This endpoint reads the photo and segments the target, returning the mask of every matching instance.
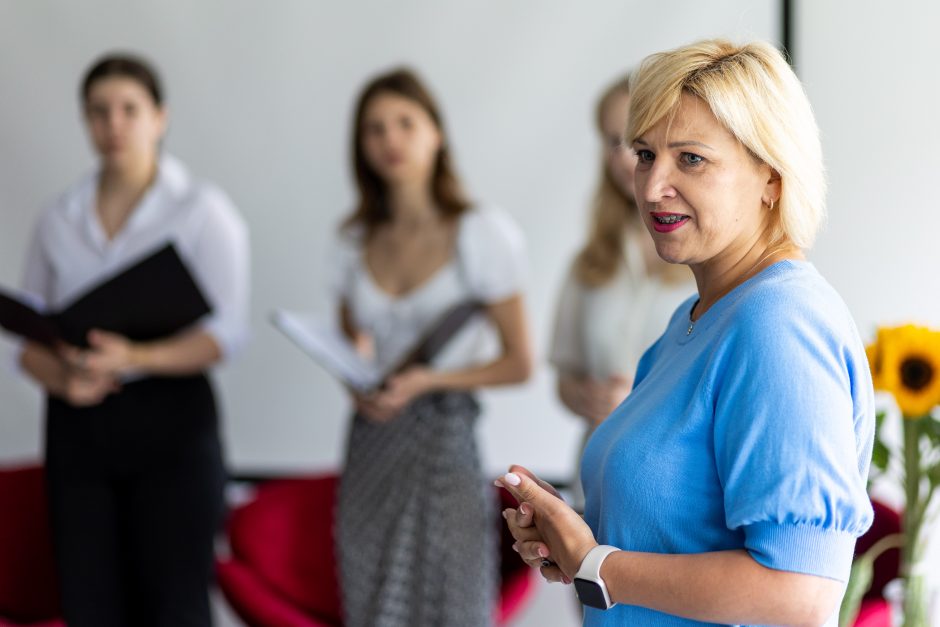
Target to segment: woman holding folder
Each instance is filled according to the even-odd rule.
[[[168,118],[155,72],[142,60],[128,56],[107,56],[93,65],[80,86],[87,130],[100,160],[96,171],[66,192],[41,215],[27,259],[24,288],[68,320],[69,306],[91,292],[104,301],[120,276],[131,277],[141,263],[163,263],[167,256],[154,254],[170,245],[191,281],[143,281],[136,287],[150,298],[161,297],[162,307],[144,313],[156,327],[179,318],[185,301],[202,298],[211,312],[160,337],[150,337],[126,291],[100,314],[108,328],[96,328],[94,312],[79,323],[89,328],[73,341],[55,348],[27,342],[20,357],[23,368],[47,392],[46,459],[53,532],[65,619],[70,627],[149,626],[203,626],[211,624],[207,588],[212,559],[212,540],[221,516],[224,474],[214,395],[205,373],[214,364],[234,353],[247,337],[249,255],[247,229],[226,195],[215,186],[195,181],[181,162],[159,150]],[[117,329],[135,329],[127,337]]]
[[[532,364],[522,296],[524,244],[521,232],[506,214],[493,208],[470,204],[461,191],[453,169],[439,109],[417,76],[402,68],[374,78],[362,91],[355,111],[353,141],[355,176],[359,191],[358,207],[342,228],[332,264],[333,283],[345,332],[356,345],[368,350],[381,369],[394,369],[457,306],[479,302],[485,315],[465,325],[426,366],[412,366],[391,376],[382,390],[352,396],[356,407],[340,490],[337,532],[343,606],[347,625],[472,626],[491,624],[498,583],[491,491],[482,476],[472,427],[480,411],[472,390],[525,381]],[[439,481],[447,490],[427,489],[426,480]]]

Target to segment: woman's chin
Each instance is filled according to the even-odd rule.
[[[656,247],[656,251],[658,255],[664,262],[672,264],[682,264],[686,263],[685,257],[680,250],[673,246],[657,245]]]

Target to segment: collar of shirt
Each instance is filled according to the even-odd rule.
[[[85,234],[92,246],[102,254],[117,254],[125,241],[135,233],[146,229],[162,219],[161,208],[174,204],[188,193],[192,184],[190,175],[186,168],[178,159],[168,154],[162,154],[159,161],[157,175],[151,187],[147,190],[121,230],[110,241],[105,233],[97,213],[96,198],[100,175],[100,169],[88,176],[74,199],[73,211],[82,223]]]

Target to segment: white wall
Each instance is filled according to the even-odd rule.
[[[935,189],[940,171],[940,112],[940,83],[936,63],[940,50],[936,29],[940,21],[940,4],[915,0],[901,0],[894,2],[799,2],[796,23],[796,65],[817,114],[829,175],[829,223],[813,251],[813,260],[846,300],[865,336],[871,338],[876,325],[913,321],[940,327],[940,245],[940,204]]]
[[[532,271],[528,297],[534,336],[543,359],[556,293],[564,268],[585,230],[585,208],[595,181],[598,152],[592,126],[593,101],[608,81],[652,51],[711,36],[772,38],[779,31],[776,0],[648,3],[607,0],[589,4],[532,0],[441,3],[427,0],[340,2],[221,0],[190,2],[184,0],[55,2],[0,0],[0,278],[0,284],[17,283],[26,240],[39,208],[93,164],[80,122],[76,93],[79,76],[96,55],[114,48],[131,48],[151,56],[163,72],[173,119],[166,147],[230,193],[250,224],[254,249],[253,345],[240,359],[219,374],[226,411],[225,437],[233,467],[241,471],[332,467],[340,463],[348,404],[337,385],[264,322],[273,306],[322,310],[323,248],[353,199],[348,167],[349,115],[357,90],[368,76],[395,63],[409,63],[423,73],[442,103],[460,169],[473,195],[508,209],[527,232]],[[479,428],[488,466],[495,470],[517,460],[556,477],[565,477],[574,458],[579,429],[555,401],[548,369],[543,367],[530,385],[486,395],[488,411]],[[29,386],[4,373],[0,377],[0,461],[38,456],[40,436],[38,394]]]
[[[915,0],[901,0],[889,3],[868,1],[858,2],[799,2],[796,23],[796,65],[813,104],[822,134],[830,181],[828,229],[821,236],[811,258],[845,298],[865,338],[872,340],[876,326],[914,322],[940,328],[940,204],[935,193],[940,171],[940,112],[940,90],[936,62],[940,55],[940,40],[935,29],[940,22],[940,4]],[[926,562],[934,596],[934,625],[940,622],[940,543],[936,502]],[[875,486],[875,493],[898,507],[904,495],[889,481]]]

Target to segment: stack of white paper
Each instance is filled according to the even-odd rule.
[[[369,392],[381,386],[384,376],[374,364],[364,359],[337,325],[320,319],[315,316],[278,309],[271,314],[271,321],[273,325],[313,359],[344,384],[360,392]]]

